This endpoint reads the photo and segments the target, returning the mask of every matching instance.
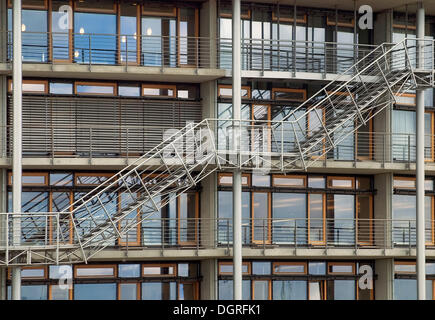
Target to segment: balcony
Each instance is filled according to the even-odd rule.
[[[191,76],[196,74],[210,80],[231,74],[232,64],[232,40],[227,38],[186,37],[119,35],[76,33],[50,33],[22,32],[23,63],[36,64],[40,66],[31,68],[24,65],[23,71],[25,75],[36,75],[35,72],[46,75],[50,72],[60,71],[85,72],[101,73],[108,69],[114,72],[129,72],[133,75],[146,67],[147,72],[157,74],[164,72],[170,75],[175,75],[174,69],[182,68],[181,72]],[[338,74],[352,74],[358,70],[348,70],[357,61],[376,49],[368,63],[383,53],[382,48],[371,45],[357,44],[347,44],[328,42],[271,40],[273,39],[251,39],[243,38],[241,45],[243,77],[263,77],[274,78],[291,77],[332,80]],[[1,62],[6,63],[12,61],[12,33],[8,32],[7,58]],[[76,68],[65,69],[65,65],[72,65]],[[51,68],[43,68],[49,64]],[[178,81],[187,81],[180,78]]]
[[[124,73],[123,79],[134,80],[138,79],[145,80],[163,81],[198,82],[213,80],[222,77],[225,73],[218,69],[216,61],[213,57],[215,48],[215,41],[209,38],[200,37],[162,36],[143,36],[114,34],[54,33],[22,32],[22,43],[23,73],[26,76],[54,76],[53,72],[62,72],[64,77],[70,77],[77,78],[84,77],[88,79],[113,77],[119,79],[119,73]],[[7,38],[7,58],[2,60],[4,72],[10,70],[9,62],[11,62],[13,56],[12,33],[8,31]]]

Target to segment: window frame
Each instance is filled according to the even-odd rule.
[[[182,246],[185,245],[195,245],[198,243],[199,239],[198,240],[199,232],[198,228],[199,212],[199,193],[197,192],[187,192],[183,194],[194,194],[195,196],[195,230],[194,241],[181,241],[180,236],[181,238],[181,229],[180,231],[181,223],[180,217],[181,207],[181,199],[180,195],[182,194],[177,194],[177,241],[178,245]]]
[[[156,277],[166,278],[177,277],[178,273],[178,267],[177,263],[148,263],[150,264],[145,263],[141,265],[141,276],[144,278],[158,278]],[[144,268],[147,267],[157,267],[159,268],[172,267],[174,271],[173,274],[146,274],[144,272]]]
[[[294,23],[294,18],[279,17],[279,20],[277,14],[276,15],[275,10],[272,10],[272,20],[273,22],[278,21],[281,23],[281,22]],[[305,14],[304,13],[303,18],[296,18],[296,23],[299,24],[306,24],[307,22],[307,14]]]
[[[108,183],[107,181],[111,179],[116,173],[115,174],[111,173],[101,173],[91,172],[87,173],[85,172],[74,172],[74,178],[73,185],[76,187],[93,187],[107,184]],[[107,177],[108,179],[104,182],[102,184],[98,183],[94,184],[83,184],[78,182],[77,178],[82,176],[97,177]]]
[[[45,183],[37,183],[33,184],[29,183],[23,183],[22,181],[22,186],[36,187],[43,186],[48,186],[49,184],[49,172],[22,172],[22,178],[27,176],[30,177],[35,176],[39,176],[44,177]],[[8,186],[12,186],[12,182],[13,182],[12,176],[13,172],[9,170],[8,175]]]
[[[80,96],[107,96],[114,97],[118,96],[117,91],[117,84],[114,82],[99,82],[79,81],[75,81],[74,84],[74,94]],[[87,86],[112,87],[113,89],[113,93],[81,93],[77,92],[77,87],[79,86]]]
[[[54,284],[50,283],[52,284],[48,284],[48,300],[52,300],[53,302],[52,287],[54,286],[58,286],[58,284]],[[68,300],[73,300],[73,287],[71,284],[71,286],[68,290]]]
[[[117,300],[121,300],[121,285],[124,284],[136,284],[136,299],[134,300],[141,300],[141,282],[132,280],[128,280],[126,281],[122,281],[117,283]]]
[[[220,267],[221,265],[232,266],[234,271],[233,262],[231,261],[219,261],[218,266],[218,275],[233,275],[233,272],[221,272],[221,268]],[[249,261],[243,261],[242,264],[242,274],[245,275],[251,275],[252,271],[251,266],[251,262]],[[244,265],[247,266],[247,272],[243,272],[243,267]]]
[[[50,216],[49,219],[49,243],[52,244],[56,244],[56,240],[53,239],[53,235],[56,229],[53,224],[57,222],[56,221],[53,217],[54,216]],[[73,222],[71,218],[68,218],[69,222],[69,241],[65,242],[72,245],[73,241],[73,240],[75,236],[73,230]],[[69,193],[69,200],[70,200],[68,208],[69,208],[69,212],[72,212],[73,208],[74,198],[74,193],[71,189],[66,191],[59,191],[62,192]],[[48,198],[49,204],[48,202],[49,211],[53,213],[53,192],[57,192],[49,189],[48,194],[49,192]],[[62,243],[60,240],[58,241]]]
[[[221,93],[221,89],[231,89],[232,91],[232,85],[224,84],[220,84],[218,85],[217,96],[219,98],[226,98],[228,99],[232,98],[232,94],[230,95],[222,95]],[[241,98],[242,99],[250,99],[251,97],[251,87],[249,86],[241,86],[241,90],[246,90],[246,95],[242,95]]]
[[[126,238],[124,242],[122,238],[117,238],[117,241],[118,245],[127,247],[130,246],[140,246],[141,244],[141,223],[139,223],[141,214],[140,215],[141,207],[140,205],[136,210],[136,220],[137,224],[135,228],[136,228],[136,241],[130,241]],[[119,191],[118,193],[117,202],[117,206],[119,211],[121,211],[121,200],[122,194],[128,194],[128,190],[123,192]],[[120,220],[117,224],[118,230],[121,230],[122,225]],[[140,192],[133,192],[133,194],[136,194],[136,199],[140,197]],[[126,235],[123,236],[126,237]]]
[[[355,262],[327,262],[327,275],[355,275],[356,269],[356,267]],[[331,267],[335,266],[351,266],[352,268],[352,273],[348,272],[333,272],[331,268]]]
[[[228,184],[230,183],[221,183],[220,180],[221,177],[233,177],[233,174],[231,173],[218,173],[218,182],[217,180],[218,186],[232,186],[233,184],[234,183]],[[242,187],[250,187],[251,185],[251,175],[249,174],[242,174]],[[247,182],[248,183],[243,183],[243,178],[245,178],[246,176]]]
[[[75,279],[88,279],[99,278],[110,279],[117,278],[117,265],[115,264],[97,264],[95,265],[89,264],[85,265],[78,265],[74,266],[74,272],[73,270],[74,278]],[[113,271],[113,275],[106,275],[100,276],[102,275],[90,275],[84,276],[78,275],[78,270],[81,269],[107,269],[111,267]]]
[[[112,0],[113,2],[113,8],[112,10],[108,9],[92,8],[79,8],[77,4],[81,1],[79,0],[75,0],[74,3],[74,9],[73,7],[74,12],[96,13],[111,13],[116,14],[117,12],[117,10],[116,1]]]
[[[24,4],[22,5],[22,9],[35,9],[44,10],[48,10],[48,0],[44,0],[44,5],[40,6],[41,5],[29,5]],[[12,1],[10,0],[8,0],[8,8],[12,8]]]
[[[306,261],[302,262],[297,262],[291,261],[293,262],[278,261],[274,261],[276,262],[272,262],[272,267],[271,274],[274,275],[283,275],[281,276],[288,275],[307,275],[308,273],[308,264]],[[304,268],[304,272],[276,272],[275,270],[275,266],[282,266],[280,265],[297,266],[303,266]]]
[[[152,98],[167,98],[165,99],[172,98],[177,98],[177,94],[176,85],[164,84],[154,84],[142,83],[140,87],[141,89],[141,97]],[[144,92],[144,88],[155,89],[165,89],[172,90],[173,92],[172,96],[155,95],[145,95]]]
[[[22,81],[22,93],[24,94],[28,93],[29,94],[44,94],[44,95],[48,94],[49,90],[49,81],[47,80],[41,80],[27,79],[23,79]],[[26,91],[23,89],[23,85],[25,85],[26,84],[40,84],[44,85],[44,91]],[[13,84],[13,80],[12,79],[8,79],[8,93],[12,93],[13,91],[13,87],[12,89]]]
[[[350,177],[346,176],[335,176],[331,175],[333,176],[327,176],[327,188],[330,189],[339,189],[354,190],[355,188],[355,178],[354,176]],[[351,187],[339,187],[330,185],[330,181],[332,183],[333,180],[346,181],[351,181],[352,185]]]
[[[272,233],[271,229],[272,219],[272,192],[270,191],[253,191],[250,198],[251,204],[251,242],[254,244],[271,244],[272,242]],[[254,202],[255,194],[266,194],[268,198],[267,197],[268,205],[267,203],[268,214],[266,219],[267,223],[267,227],[266,225],[267,231],[267,239],[264,239],[264,233],[263,236],[263,240],[255,240],[255,230],[257,229],[255,225],[255,209]],[[263,233],[264,229],[262,229]]]
[[[308,222],[307,229],[308,244],[314,245],[316,246],[321,245],[325,245],[326,243],[326,238],[327,230],[326,223],[327,217],[326,219],[327,211],[327,202],[326,193],[324,192],[308,192],[307,195],[307,202],[308,200],[307,209],[307,218]],[[323,219],[322,228],[322,241],[312,241],[311,238],[311,217],[310,202],[310,198],[311,194],[321,195],[322,197],[323,204],[322,209],[322,221]]]
[[[305,89],[285,88],[272,88],[272,99],[278,101],[288,101],[301,102],[305,102],[307,99],[307,90]],[[287,92],[298,93],[302,93],[303,97],[302,99],[282,99],[276,98],[276,93],[279,92]]]
[[[293,175],[277,174],[273,174],[272,177],[272,187],[285,188],[307,188],[307,181],[308,179],[306,175]],[[275,182],[275,178],[282,179],[287,179],[285,178],[292,179],[302,179],[303,181],[303,185],[293,185],[279,184]]]

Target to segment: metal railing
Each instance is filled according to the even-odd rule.
[[[348,44],[332,42],[305,41],[295,40],[252,39],[242,38],[241,51],[242,70],[272,71],[309,72],[326,74],[327,73],[342,73],[346,71],[359,60],[377,48],[376,56],[380,56],[383,54],[382,50],[374,45],[354,44]],[[219,64],[220,68],[231,69],[232,55],[232,39],[228,38],[219,38]]]
[[[100,34],[57,32],[27,32],[22,32],[22,48],[23,62],[38,63],[73,63],[89,65],[131,65],[169,68],[174,67],[209,68],[217,68],[216,59],[212,59],[215,51],[215,41],[205,37],[173,36],[166,36],[114,34]],[[8,32],[7,60],[11,62],[13,54],[12,32]]]
[[[242,219],[242,243],[246,246],[251,246],[317,248],[347,248],[351,247],[384,249],[393,248],[416,247],[416,224],[415,219],[348,219],[262,218]],[[229,246],[232,242],[232,219],[228,218],[211,219],[207,218],[150,218],[142,221],[136,228],[131,228],[121,237],[111,239],[107,247],[146,248],[150,249],[163,248],[193,249],[216,248]],[[19,223],[21,227],[21,232],[19,240],[21,247],[31,247],[50,248],[71,247],[76,238],[86,234],[93,227],[86,223],[81,225],[81,218],[75,219],[78,232],[74,233],[71,224],[70,217],[64,213],[49,213],[36,212],[17,215],[0,213],[2,234],[8,234],[8,238],[0,239],[0,249],[10,248],[19,235],[14,234],[13,224]],[[425,232],[426,244],[428,248],[435,249],[435,220],[427,220]],[[135,221],[127,218],[118,223],[119,231]]]
[[[181,127],[165,126],[120,126],[98,125],[93,126],[79,125],[74,126],[61,125],[40,127],[34,126],[23,126],[23,156],[39,158],[100,158],[104,157],[117,158],[136,158],[146,153],[161,141],[166,133],[181,129]],[[405,133],[357,132],[351,134],[326,153],[320,148],[318,152],[318,161],[369,161],[381,163],[391,163],[395,162],[412,163],[416,161],[416,141],[415,134]],[[272,125],[258,125],[253,121],[248,121],[241,125],[243,131],[247,133],[242,141],[242,148],[247,153],[263,150],[274,158],[279,158],[281,150],[286,154],[292,152],[296,147],[296,135],[301,142],[311,136],[309,131],[299,131],[295,132],[285,125],[273,127],[278,122],[271,122]],[[226,120],[216,120],[217,124],[216,144],[218,153],[225,157],[231,148],[231,125]],[[2,144],[0,150],[4,157],[12,157],[12,126],[0,128],[7,136],[2,140],[8,142]],[[425,135],[425,158],[429,161],[435,161],[435,151],[433,147],[435,140],[434,135]],[[265,139],[259,144],[253,141],[255,136]]]

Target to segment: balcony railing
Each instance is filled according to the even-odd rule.
[[[366,219],[333,219],[251,218],[242,220],[242,242],[244,246],[256,248],[261,247],[266,248],[288,247],[295,248],[347,248],[372,249],[413,248],[416,244],[416,220]],[[133,247],[153,249],[160,248],[194,249],[232,247],[232,219],[224,218],[213,219],[203,218],[155,218],[151,217],[140,221],[136,219],[123,219],[119,225],[119,230],[124,234],[121,238],[110,240],[109,247]],[[73,240],[82,233],[87,233],[90,226],[81,223],[80,217],[74,217],[76,229],[73,229],[69,214],[36,212],[17,215],[8,214],[4,213],[0,214],[0,228],[3,234],[9,234],[7,239],[0,239],[0,250],[10,247],[17,243],[24,247],[47,247],[72,246]],[[427,249],[435,249],[435,220],[427,220],[425,232],[426,243]],[[21,234],[14,233],[13,225],[21,225]]]
[[[213,57],[215,40],[203,37],[159,36],[145,36],[114,34],[60,33],[22,32],[22,52],[23,62],[38,63],[72,63],[90,65],[130,65],[171,68],[176,67],[207,68],[217,68],[216,61]],[[7,58],[10,62],[13,56],[12,33],[8,32]]]
[[[323,73],[321,74],[332,73],[341,74],[346,71],[359,60],[377,48],[378,52],[372,55],[373,60],[367,62],[367,64],[383,54],[382,49],[373,45],[353,44],[348,44],[329,42],[305,41],[276,40],[268,39],[249,39],[243,38],[241,46],[241,52],[242,70],[273,71],[302,72]],[[219,67],[225,69],[231,69],[232,53],[232,39],[221,38],[219,41]]]
[[[221,38],[166,36],[144,36],[116,34],[60,33],[22,32],[22,48],[23,62],[36,63],[71,63],[89,65],[128,65],[173,68],[178,67],[232,69],[232,40],[228,38]],[[250,39],[244,38],[241,43],[242,65],[242,70],[308,72],[325,74],[329,73],[340,74],[346,71],[353,72],[357,70],[347,70],[357,61],[376,48],[379,52],[372,54],[373,59],[383,54],[382,49],[373,45],[357,44],[347,44],[331,42],[279,40],[265,39]],[[13,53],[12,32],[7,32],[7,60],[2,62],[11,61]]]

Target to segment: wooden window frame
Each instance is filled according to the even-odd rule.
[[[277,261],[272,263],[272,275],[307,275],[308,273],[308,263],[306,262],[283,262]],[[303,266],[304,268],[304,272],[276,272],[275,270],[275,266],[282,266],[280,265],[299,266]]]
[[[282,101],[288,101],[301,102],[305,102],[307,99],[307,91],[306,89],[302,89],[284,88],[272,88],[272,98],[273,100]],[[276,92],[286,92],[301,93],[303,94],[303,98],[301,99],[289,99],[291,100],[285,99],[277,99],[276,96]]]
[[[141,274],[143,278],[158,277],[162,277],[166,278],[177,277],[178,273],[178,268],[177,263],[152,263],[148,264],[144,263],[146,264],[141,264]],[[154,267],[163,268],[168,267],[168,268],[172,267],[174,271],[174,273],[172,274],[168,274],[164,275],[160,274],[145,274],[144,272],[144,268],[147,267],[151,267],[156,268]]]
[[[251,243],[256,244],[271,244],[272,242],[271,226],[272,222],[272,203],[271,205],[272,199],[272,193],[269,191],[256,191],[251,193]],[[267,229],[267,239],[263,240],[255,240],[255,232],[256,228],[255,223],[255,217],[254,196],[256,194],[267,194],[268,200],[268,215],[266,219],[267,223],[268,222],[266,227]]]
[[[310,288],[309,284],[312,282],[316,282],[320,283],[320,288],[322,292],[322,296],[320,300],[327,300],[326,296],[327,294],[327,287],[326,280],[312,280],[308,279],[307,282],[307,300],[310,300]],[[316,300],[312,300],[310,301],[314,301]]]
[[[48,0],[44,0],[44,4],[43,6],[33,5],[22,5],[22,9],[34,9],[47,10],[48,8]],[[12,8],[12,1],[10,0],[8,0],[8,8]]]
[[[218,89],[217,96],[220,98],[232,98],[232,95],[222,95],[220,92],[221,89],[232,89],[232,85],[220,84],[219,86],[218,84]],[[241,90],[246,90],[247,94],[245,96],[241,96],[242,99],[250,99],[251,97],[251,88],[248,86],[241,86]]]
[[[428,246],[433,246],[435,243],[435,232],[434,223],[435,217],[434,213],[435,197],[434,195],[428,195],[426,196],[430,196],[431,202],[431,220],[430,224],[431,236],[431,240],[429,241],[428,242],[425,238],[425,244]],[[425,229],[426,231],[426,227],[425,225]],[[426,225],[426,220],[425,223]]]
[[[196,245],[199,241],[198,237],[199,233],[198,227],[199,213],[199,193],[197,192],[185,192],[186,195],[190,193],[195,195],[195,230],[194,241],[181,241],[180,237],[181,235],[180,225],[182,220],[180,220],[181,204],[181,199],[180,195],[177,195],[177,239],[178,245],[182,246],[185,245]]]
[[[337,23],[335,20],[331,20],[329,16],[327,16],[327,26],[331,26],[344,27],[354,28],[355,24],[355,20],[356,19],[352,18],[351,22],[341,22],[337,21]]]
[[[410,93],[394,93],[394,96],[401,98],[400,97],[414,98],[414,101],[416,101],[416,94]],[[416,106],[416,103],[405,103],[397,102],[396,105],[403,106]]]
[[[117,36],[117,56],[118,64],[123,65],[136,65],[136,66],[140,65],[141,49],[141,13],[140,4],[136,4],[136,62],[132,61],[121,61],[121,29],[120,31],[121,23],[121,7],[122,3],[121,2],[117,4],[117,34],[120,36]],[[130,35],[125,35],[128,36]]]
[[[145,5],[142,5],[142,10],[140,11],[142,16],[146,16],[165,17],[177,17],[177,8],[175,7],[172,8],[172,13],[167,12],[169,13],[150,11],[148,11],[146,10],[150,8],[149,7],[145,7]]]
[[[233,275],[233,272],[221,272],[220,266],[223,265],[229,266],[227,265],[233,266],[233,262],[231,261],[220,261],[218,264],[218,275]],[[247,261],[243,261],[242,264],[242,271],[243,271],[243,265],[246,265],[248,270],[246,271],[248,272],[242,272],[243,274],[244,275],[251,275],[252,271],[251,267],[251,263]],[[234,271],[234,268],[233,269]]]
[[[49,240],[50,244],[55,244],[56,242],[57,241],[53,240],[53,235],[56,229],[53,225],[57,222],[56,221],[51,215],[49,218]],[[75,236],[73,230],[73,223],[70,217],[69,220],[69,239],[70,240],[65,243],[72,244]],[[72,212],[73,208],[74,198],[74,192],[72,191],[58,191],[61,192],[69,193],[70,204],[69,205],[69,212]],[[49,211],[53,213],[53,192],[57,192],[55,191],[50,190],[49,193]],[[59,240],[62,244],[63,242]]]
[[[59,286],[56,284],[48,284],[48,300],[53,300],[52,291],[52,287],[55,286]],[[73,291],[72,287],[68,289],[68,300],[73,300]]]
[[[35,183],[37,184],[22,183],[23,186],[48,186],[49,182],[49,172],[23,172],[22,175],[22,177],[31,176],[43,176],[45,180],[45,183]],[[8,173],[8,186],[12,186],[12,176],[13,172],[11,171],[9,172]]]
[[[22,89],[23,94],[24,93],[37,94],[48,94],[49,88],[48,89],[49,85],[48,80],[31,80],[25,79],[23,80],[22,81],[22,85],[27,84],[43,84],[45,89],[43,90],[45,91],[25,91]],[[8,93],[12,93],[12,87],[13,83],[12,79],[9,79],[8,82]]]
[[[272,175],[272,187],[276,187],[293,188],[306,188],[307,186],[307,181],[308,179],[306,175],[289,175],[279,174],[276,174]],[[303,184],[302,186],[298,185],[293,185],[279,184],[275,182],[275,178],[282,179],[287,179],[285,178],[292,179],[301,179],[303,180]]]
[[[355,188],[355,177],[351,177],[333,176],[327,176],[327,188],[330,189],[341,189],[354,190]],[[352,185],[351,187],[342,187],[330,186],[330,181],[332,185],[332,182],[334,180],[347,181],[351,181]]]
[[[251,186],[251,175],[249,174],[242,174],[242,187],[247,187]],[[219,173],[218,176],[218,186],[231,186],[234,184],[222,183],[220,182],[220,178],[223,177],[233,177],[233,174],[231,173]],[[243,183],[243,178],[245,178],[246,176],[247,182],[248,183]]]
[[[369,219],[368,223],[369,227],[368,233],[369,231],[369,240],[368,242],[364,241],[361,241],[359,237],[359,228],[358,230],[359,224],[359,211],[360,213],[359,201],[358,201],[361,196],[357,194],[355,198],[355,214],[356,218],[355,225],[355,233],[357,237],[357,244],[361,246],[372,246],[374,241],[373,236],[373,214],[374,216],[373,203],[374,203],[372,194],[368,195],[369,199]]]
[[[394,274],[405,274],[409,275],[411,274],[415,274],[417,273],[416,266],[416,262],[414,261],[394,261],[394,270],[393,268]],[[415,270],[414,272],[400,271],[396,271],[395,266],[397,265],[408,265],[415,266]]]
[[[117,276],[117,265],[115,264],[106,264],[108,265],[102,264],[98,264],[94,265],[78,265],[74,266],[74,278],[77,279],[84,279],[103,278],[116,278]],[[99,269],[99,268],[103,269],[112,268],[113,270],[113,275],[107,275],[101,276],[95,275],[79,276],[78,274],[78,270],[81,269]]]
[[[92,172],[88,173],[84,172],[75,172],[74,175],[74,179],[73,184],[74,186],[78,186],[82,187],[85,186],[93,187],[102,185],[99,183],[91,184],[83,184],[78,182],[77,178],[80,177],[84,176],[95,177],[107,177],[108,179],[104,182],[102,184],[107,184],[107,180],[108,180],[114,176],[114,174],[110,173],[98,173]]]
[[[22,275],[22,279],[25,281],[32,280],[47,280],[48,278],[48,266],[24,266],[23,265],[22,270],[37,270],[41,269],[44,270],[44,276],[42,277],[23,277]],[[12,271],[10,267],[6,270],[8,270],[8,280],[11,280]]]
[[[251,296],[251,300],[254,301],[255,299],[255,282],[268,282],[268,299],[266,300],[272,300],[272,280],[267,278],[256,278],[251,280],[251,291],[252,289]]]
[[[307,217],[308,222],[307,231],[308,243],[315,246],[321,245],[325,245],[326,243],[326,232],[327,234],[326,222],[327,202],[326,193],[322,193],[312,192],[307,194],[307,199],[308,203],[307,208]],[[311,234],[311,219],[310,202],[310,198],[311,194],[322,195],[323,206],[322,207],[322,215],[323,223],[322,228],[323,226],[322,235],[322,241],[311,241],[310,232]]]
[[[164,84],[150,84],[142,83],[140,89],[141,87],[141,97],[154,98],[176,98],[177,96],[177,94],[176,85]],[[157,89],[164,89],[173,90],[173,92],[172,96],[152,95],[144,95],[144,88]]]
[[[241,19],[245,19],[247,20],[251,19],[252,14],[251,9],[248,9],[248,12],[245,14],[240,14]],[[225,13],[219,12],[219,17],[222,18],[232,18],[232,13]],[[242,13],[242,10],[241,11]]]
[[[184,284],[182,285],[188,284],[192,284],[194,288],[194,299],[192,300],[199,300],[199,285],[198,281],[194,280],[182,280],[178,282],[177,283],[177,297],[179,301],[180,299],[180,287],[179,289],[180,284]]]
[[[136,284],[136,300],[141,300],[141,283],[137,281],[131,281],[127,280],[127,281],[118,282],[117,285],[117,300],[121,300],[121,285],[124,284]]]
[[[414,190],[416,189],[416,185],[412,188],[410,189],[411,188],[397,186],[394,184],[395,182],[395,180],[404,181],[414,181],[415,185],[416,183],[416,181],[415,177],[409,177],[393,176],[393,185],[393,189],[406,190]]]
[[[78,7],[77,2],[78,4],[79,0],[74,0],[74,12],[96,13],[111,13],[116,14],[117,12],[116,0],[112,0],[113,2],[113,8],[112,10],[108,9],[90,8],[82,8]]]
[[[140,207],[136,209],[137,214],[136,215],[136,222],[139,222],[136,226],[136,241],[127,241],[127,238],[124,242],[121,238],[117,238],[118,245],[123,246],[140,246],[141,244],[141,224],[139,223],[140,219],[140,214],[141,208]],[[118,192],[117,203],[118,210],[121,211],[121,200],[122,194],[126,194],[129,195],[128,191],[123,191],[125,192]],[[122,220],[117,223],[118,230],[121,230],[121,224]],[[136,191],[136,199],[140,197],[140,193]],[[126,238],[126,234],[124,237]]]
[[[356,267],[355,262],[328,262],[327,265],[327,274],[330,275],[355,275],[356,273]],[[334,266],[352,266],[352,273],[348,272],[333,272],[331,268]]]
[[[68,55],[68,59],[53,59],[53,40],[52,42],[53,37],[51,37],[51,41],[49,41],[49,47],[48,45],[49,55],[49,59],[55,63],[72,63],[73,59],[73,52],[74,48],[73,41],[73,28],[72,28],[68,30],[68,42],[69,46]],[[52,26],[52,19],[53,9],[52,0],[50,0],[49,4],[48,15],[48,25],[49,35],[53,35]],[[68,4],[72,9],[73,7],[73,0],[68,0]],[[74,10],[72,13],[72,21],[74,14]],[[71,21],[71,25],[74,23]]]
[[[97,82],[79,81],[75,81],[74,84],[74,92],[76,95],[83,96],[117,96],[117,84],[114,82]],[[76,90],[78,86],[93,86],[108,87],[112,87],[113,89],[113,94],[107,93],[80,93]]]
[[[393,23],[392,26],[394,30],[394,28],[398,29],[401,29],[416,30],[416,25],[409,25]]]
[[[280,23],[283,22],[294,23],[294,18],[290,18],[282,17],[280,16],[278,20],[278,18],[275,12],[276,11],[272,11],[272,21],[279,21]],[[304,13],[303,18],[296,18],[296,23],[299,24],[306,24],[307,22],[307,14],[305,14]]]

